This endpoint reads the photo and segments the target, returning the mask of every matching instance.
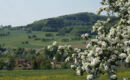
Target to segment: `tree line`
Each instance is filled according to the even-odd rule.
[[[55,51],[52,51],[54,52],[48,50],[47,47],[43,49],[33,49],[17,48],[8,48],[3,45],[0,45],[0,70],[22,70],[20,69],[24,70],[29,69],[27,70],[34,69],[32,70],[39,69],[49,69],[64,68],[69,68],[69,64],[67,63],[62,62],[64,61],[62,55],[58,54],[55,49]],[[60,67],[55,67],[58,65],[60,65]],[[54,59],[54,55],[55,57],[57,59]]]

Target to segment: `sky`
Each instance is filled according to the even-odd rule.
[[[96,11],[100,6],[100,1],[102,0],[0,0],[0,25],[5,25],[20,26],[29,24],[33,22],[34,21],[48,18],[60,16],[64,15],[77,13],[82,12],[91,12],[96,13]]]

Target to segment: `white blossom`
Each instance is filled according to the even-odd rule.
[[[107,66],[105,66],[104,69],[106,71],[108,71],[109,67]]]
[[[113,54],[112,56],[111,54],[111,59],[114,60],[118,59],[117,58],[117,56]]]
[[[88,75],[87,78],[87,80],[92,80],[93,79],[93,75]]]
[[[77,70],[76,73],[77,75],[81,75],[81,71],[79,70]]]
[[[81,72],[80,67],[77,67],[76,72],[77,75],[81,75]]]
[[[70,45],[68,45],[67,48],[69,49],[73,46]]]
[[[46,48],[50,49],[51,47],[51,45],[47,45],[49,46]]]
[[[127,80],[129,79],[124,77],[123,80]]]
[[[86,58],[85,57],[83,54],[81,57],[82,60]]]
[[[115,29],[113,28],[111,28],[110,33],[110,35],[114,35],[115,33]]]
[[[126,59],[125,61],[126,63],[130,63],[130,53],[129,55]]]
[[[111,78],[113,80],[117,79],[117,75],[111,75],[110,79]]]
[[[88,54],[88,57],[93,57],[91,56],[95,53],[91,50]]]
[[[123,59],[127,57],[128,56],[124,53],[122,53],[118,56],[122,59]]]
[[[53,43],[53,46],[56,46],[57,44],[57,42],[55,40]]]
[[[75,59],[74,63],[77,64],[77,62],[78,62],[76,58]]]
[[[53,60],[57,59],[55,58],[57,57],[53,57]]]
[[[103,47],[107,47],[106,41],[105,43],[103,40],[102,45]]]
[[[71,69],[72,69],[76,66],[73,65],[71,65]]]
[[[68,57],[65,59],[65,63],[66,62],[70,61],[70,57]]]
[[[72,54],[72,58],[74,58],[75,54]]]
[[[102,54],[102,49],[98,47],[97,46],[96,51],[98,54]]]
[[[90,48],[91,46],[90,42],[89,44],[87,44],[86,48]]]
[[[82,34],[81,37],[84,39],[88,38],[89,34],[88,36],[88,33],[84,33],[86,34]]]
[[[64,46],[58,46],[58,49],[64,49]]]
[[[91,66],[93,66],[97,65],[100,61],[99,57],[95,58],[91,61]]]
[[[78,48],[73,49],[77,52],[80,52],[82,50]]]

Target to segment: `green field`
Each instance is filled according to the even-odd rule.
[[[57,70],[30,70],[14,71],[0,71],[0,80],[86,80],[86,75],[88,74],[84,74],[83,76],[77,76],[75,73],[75,71],[67,69],[68,70],[64,69],[61,69]],[[123,76],[124,77],[130,78],[130,68],[128,69],[119,69],[119,73],[117,74],[119,79],[120,80],[122,80]],[[110,80],[108,79],[107,79],[107,75],[105,74],[103,75],[98,79],[96,80]]]
[[[30,32],[32,33],[27,33],[27,31],[21,30],[0,30],[0,33],[4,33],[9,32],[11,33],[7,36],[0,36],[0,44],[4,44],[6,46],[11,47],[15,47],[30,48],[42,48],[48,45],[52,44],[53,41],[57,41],[58,43],[62,45],[65,44],[70,44],[74,46],[75,47],[84,47],[86,46],[82,43],[86,42],[83,40],[78,40],[66,42],[62,42],[62,39],[69,39],[74,37],[76,37],[70,34],[66,34],[65,36],[56,36],[56,32],[50,32],[34,31]],[[36,40],[33,38],[29,39],[28,36],[33,36],[31,35],[35,35],[38,37],[36,38],[44,39],[42,38],[47,39],[52,39],[54,40],[48,41]],[[48,33],[53,34],[53,36],[49,37],[48,37],[44,35]],[[21,43],[26,41],[30,42],[27,44],[23,44]]]

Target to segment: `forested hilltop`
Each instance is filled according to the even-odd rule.
[[[81,13],[80,13],[68,15],[58,17],[45,19],[37,21],[34,22],[25,26],[24,27],[25,28],[29,30],[37,31],[52,32],[60,32],[58,33],[62,32],[62,34],[65,33],[71,33],[69,32],[77,33],[81,33],[90,32],[91,29],[93,24],[98,20],[106,20],[107,17],[105,16],[100,16],[93,13],[83,12]],[[22,27],[23,29],[23,25]]]

